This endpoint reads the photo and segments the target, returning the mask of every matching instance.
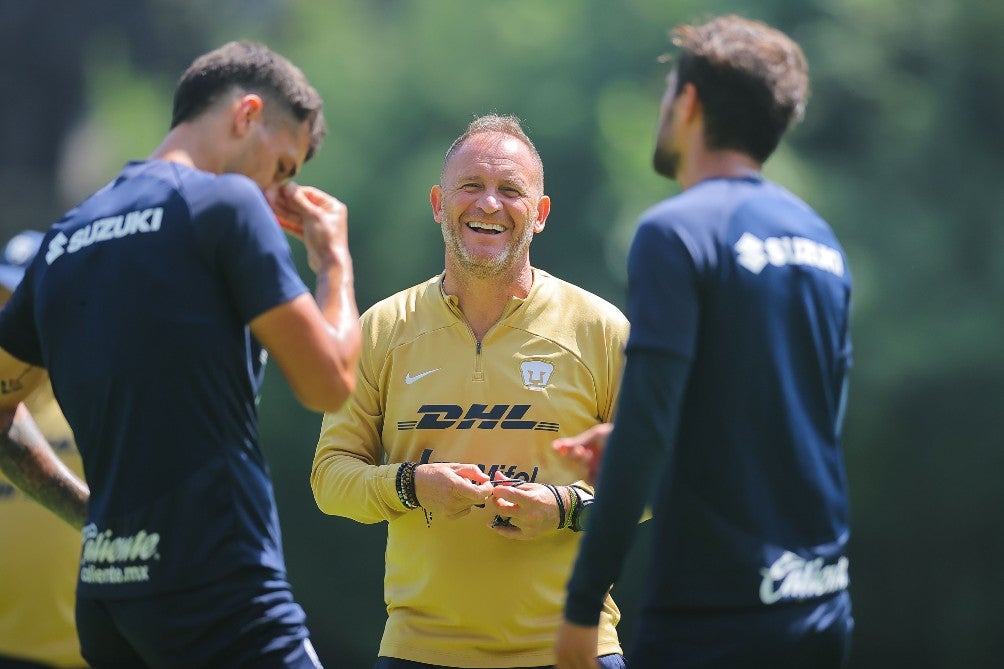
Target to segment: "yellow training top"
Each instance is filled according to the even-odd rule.
[[[366,523],[389,521],[384,591],[388,617],[378,655],[457,667],[503,667],[553,665],[553,645],[563,609],[564,591],[581,535],[557,529],[532,540],[516,540],[497,535],[487,526],[495,513],[491,504],[460,519],[427,518],[423,509],[407,510],[397,496],[395,477],[401,461],[477,463],[490,476],[496,471],[536,483],[569,484],[574,480],[549,445],[558,436],[574,435],[599,422],[611,421],[628,331],[627,320],[616,307],[590,293],[537,269],[528,298],[512,298],[499,322],[488,331],[479,345],[452,297],[443,295],[441,275],[373,305],[361,318],[364,339],[355,393],[338,413],[324,415],[311,476],[312,488],[320,510]],[[609,595],[600,622],[599,655],[622,652],[614,628],[621,615]]]
[[[82,536],[57,516],[19,491],[0,474],[0,657],[13,657],[58,667],[83,667],[74,621],[75,592]],[[52,394],[51,386],[45,383],[24,400],[41,431],[63,461],[78,475],[82,475],[82,463],[70,430]]]

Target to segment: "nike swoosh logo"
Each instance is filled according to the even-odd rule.
[[[406,374],[405,381],[406,384],[410,385],[424,377],[437,371],[439,371],[440,368],[430,370],[426,371],[413,376],[408,373]]]

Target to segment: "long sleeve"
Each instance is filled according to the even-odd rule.
[[[366,432],[367,425],[354,424],[344,409],[336,414],[325,414],[311,472],[311,486],[317,506],[326,514],[346,517],[364,523],[374,523],[395,518],[406,511],[396,492],[396,474],[400,464],[379,464],[372,445],[379,442],[361,440],[360,435]]]
[[[689,360],[668,354],[632,348],[628,353],[614,427],[608,439],[596,488],[596,498],[568,587],[565,615],[569,621],[584,625],[597,625],[606,594],[619,575],[637,529],[637,522],[642,514],[657,476],[665,476],[671,464],[673,440],[679,420],[681,398],[690,369]]]
[[[310,482],[317,507],[326,514],[346,517],[362,523],[372,523],[394,519],[406,511],[396,492],[396,475],[399,464],[384,464],[381,431],[384,419],[383,401],[378,381],[380,368],[376,361],[383,359],[384,352],[377,346],[378,340],[368,320],[364,318],[364,346],[359,365],[356,388],[339,412],[324,414],[311,472]]]

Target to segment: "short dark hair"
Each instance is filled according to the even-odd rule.
[[[444,173],[447,164],[455,152],[472,136],[487,133],[495,133],[508,135],[517,139],[529,149],[539,169],[540,185],[543,189],[543,162],[534,144],[522,127],[520,119],[513,115],[502,115],[494,113],[476,117],[470,122],[465,132],[456,139],[445,154],[443,168]]]
[[[700,25],[679,25],[672,30],[672,42],[682,50],[677,59],[677,95],[687,82],[694,85],[704,110],[705,138],[709,148],[742,150],[762,163],[772,154],[789,125],[802,119],[809,92],[807,61],[799,45],[782,32],[763,23],[728,14]]]
[[[297,123],[310,122],[311,138],[307,154],[307,160],[318,150],[326,133],[322,99],[300,69],[287,59],[259,43],[247,41],[232,41],[197,58],[182,75],[175,90],[171,128],[196,118],[232,89],[237,88],[260,95],[270,101],[277,102]]]

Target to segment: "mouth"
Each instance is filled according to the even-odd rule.
[[[505,227],[499,224],[490,223],[474,220],[466,223],[468,228],[479,234],[497,235],[505,231]]]

